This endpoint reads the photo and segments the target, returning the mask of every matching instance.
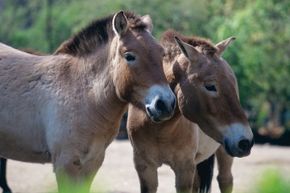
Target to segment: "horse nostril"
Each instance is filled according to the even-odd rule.
[[[155,107],[157,110],[163,112],[167,110],[165,103],[161,100],[158,99],[156,102]]]
[[[240,141],[238,145],[239,148],[244,151],[249,151],[251,147],[251,144],[249,140],[245,139],[244,139]]]

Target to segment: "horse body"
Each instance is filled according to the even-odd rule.
[[[253,136],[239,103],[238,96],[237,83],[234,75],[230,67],[224,60],[220,58],[220,54],[229,44],[228,40],[222,42],[214,46],[208,42],[195,37],[185,37],[175,32],[169,31],[164,34],[161,43],[167,51],[163,61],[163,67],[168,81],[178,100],[178,106],[172,119],[157,125],[150,120],[145,116],[145,112],[129,105],[128,118],[128,133],[134,149],[134,159],[135,167],[138,173],[141,187],[141,193],[156,193],[158,184],[157,175],[157,168],[163,164],[168,164],[173,170],[175,174],[176,187],[177,193],[189,193],[197,191],[198,187],[193,185],[196,165],[206,159],[216,151],[221,145],[226,148],[228,154],[240,157],[248,155],[252,145]],[[219,181],[224,180],[224,175],[219,175]],[[228,185],[225,179],[224,184],[220,183],[220,185]],[[177,44],[173,43],[175,37]]]
[[[72,38],[61,45],[52,56],[37,56],[18,51],[4,45],[0,45],[0,88],[1,92],[0,99],[0,157],[31,162],[52,162],[56,174],[60,192],[65,191],[69,186],[85,185],[87,193],[93,178],[103,161],[106,148],[116,135],[119,122],[129,102],[143,109],[148,109],[148,115],[154,120],[162,121],[170,118],[175,107],[175,98],[166,81],[162,68],[162,61],[163,49],[152,37],[149,30],[152,24],[143,18],[129,13],[120,12],[112,16],[96,21]],[[67,178],[74,184],[60,184],[63,177]],[[163,108],[159,109],[156,103],[162,103]]]
[[[129,118],[129,136],[136,151],[139,152],[141,157],[149,155],[158,161],[154,164],[159,167],[164,163],[166,163],[173,167],[177,165],[174,159],[184,159],[185,156],[190,156],[192,160],[192,155],[196,155],[195,160],[197,164],[203,161],[216,152],[220,145],[220,144],[208,136],[201,130],[197,124],[193,123],[187,119],[178,112],[175,113],[173,118],[165,122],[157,124],[150,122],[145,122],[141,129],[138,123],[143,122],[142,117],[146,119],[146,114],[135,107],[130,105],[129,108],[129,112],[133,112]],[[138,117],[135,116],[137,112]],[[145,159],[150,159],[149,157]]]
[[[38,66],[35,66],[35,63],[41,63],[46,59],[42,57],[38,57],[17,51],[0,43],[0,72],[1,74],[0,79],[1,83],[0,88],[1,93],[0,98],[0,134],[0,148],[1,156],[24,161],[42,162],[46,162],[50,160],[50,156],[44,153],[49,150],[45,139],[45,132],[41,118],[42,111],[45,107],[46,103],[42,101],[48,96],[41,92],[40,78],[45,71]]]
[[[79,141],[81,135],[88,141],[93,143],[93,139],[89,139],[92,134],[98,135],[100,139],[104,138],[104,141],[111,141],[117,131],[115,128],[126,104],[114,102],[117,104],[106,102],[107,101],[117,101],[117,96],[105,96],[104,93],[112,93],[113,86],[106,91],[105,83],[99,82],[96,86],[88,83],[95,76],[100,76],[92,74],[91,77],[85,73],[73,79],[67,77],[74,77],[74,71],[69,72],[68,69],[76,66],[80,61],[75,60],[73,64],[71,57],[57,55],[55,56],[36,56],[23,53],[23,55],[14,53],[1,52],[1,64],[10,64],[8,65],[1,65],[3,74],[0,81],[7,83],[1,86],[1,116],[0,120],[1,128],[1,156],[23,161],[34,162],[47,162],[51,161],[50,151],[56,148],[57,144],[61,145],[65,137],[71,136],[76,138],[80,146],[87,141]],[[104,112],[104,106],[109,109],[113,106],[114,112]],[[103,103],[95,104],[94,98],[100,98]],[[94,119],[94,114],[102,114],[103,118]],[[101,133],[109,132],[113,132],[112,136],[105,136]],[[109,123],[112,118],[117,121],[113,123]],[[94,90],[102,90],[102,92],[94,93]],[[103,125],[98,129],[96,129],[98,125]],[[110,119],[104,120],[107,115]],[[102,122],[108,123],[105,126]],[[71,128],[78,129],[75,131]],[[97,86],[101,88],[93,88]],[[64,70],[62,73],[60,69]]]
[[[155,167],[158,167],[165,163],[169,164],[170,166],[175,163],[175,159],[179,159],[183,160],[185,156],[195,154],[194,150],[196,150],[198,146],[198,141],[194,139],[199,135],[198,131],[195,126],[191,122],[186,119],[182,117],[180,113],[176,113],[173,118],[163,123],[157,124],[141,120],[143,116],[146,120],[147,119],[144,113],[135,107],[130,105],[128,112],[128,132],[130,139],[133,143],[134,151],[139,156],[144,157],[143,160],[149,160],[153,162]],[[139,123],[144,123],[144,129],[139,127]],[[137,112],[138,116],[139,117],[135,116]],[[189,147],[195,147],[193,148],[187,148]],[[182,148],[182,151],[179,149]]]
[[[157,124],[147,120],[145,113],[137,109],[136,107],[129,105],[128,124],[128,134],[134,149],[134,163],[140,179],[142,193],[156,193],[158,184],[157,175],[157,168],[164,164],[169,165],[176,175],[176,187],[178,192],[184,192],[192,188],[194,172],[196,165],[202,162],[215,153],[220,146],[221,145],[208,136],[200,129],[198,125],[185,118],[178,110],[171,119],[165,122]],[[194,188],[200,188],[197,184]],[[140,123],[145,124],[140,127]]]

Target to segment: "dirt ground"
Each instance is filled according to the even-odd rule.
[[[93,186],[93,190],[100,189],[107,193],[139,193],[139,185],[137,175],[133,167],[132,154],[132,147],[128,141],[114,141],[107,150],[106,156],[105,160],[94,181]],[[282,147],[263,145],[256,145],[253,149],[251,155],[248,157],[239,159],[235,159],[233,170],[234,180],[234,193],[245,193],[254,182],[257,179],[262,177],[262,171],[268,168],[277,168],[282,170],[286,175],[290,176],[290,147]],[[56,189],[56,183],[51,164],[47,164],[43,165],[39,164],[31,164],[13,161],[8,161],[8,179],[11,187],[15,193],[39,193],[50,192]],[[174,175],[168,166],[164,166],[159,169],[159,184],[158,193],[175,193],[174,184]],[[214,178],[212,193],[218,193],[219,191],[216,180]]]

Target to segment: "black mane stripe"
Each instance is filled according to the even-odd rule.
[[[112,27],[112,20],[114,15],[111,15],[104,18],[94,21],[75,35],[68,40],[62,43],[59,48],[55,52],[55,54],[68,54],[76,56],[77,55],[79,56],[88,54],[95,50],[95,48],[99,47],[107,43],[114,37],[114,33]],[[132,29],[139,29],[144,30],[147,26],[141,21],[140,17],[131,12],[124,12],[128,20],[129,27]]]

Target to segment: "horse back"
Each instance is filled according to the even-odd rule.
[[[32,56],[34,55],[32,55],[22,51],[9,46],[0,42],[0,54],[1,56],[5,56],[6,54],[6,56],[11,54],[12,55],[17,55],[30,56],[28,55]]]

